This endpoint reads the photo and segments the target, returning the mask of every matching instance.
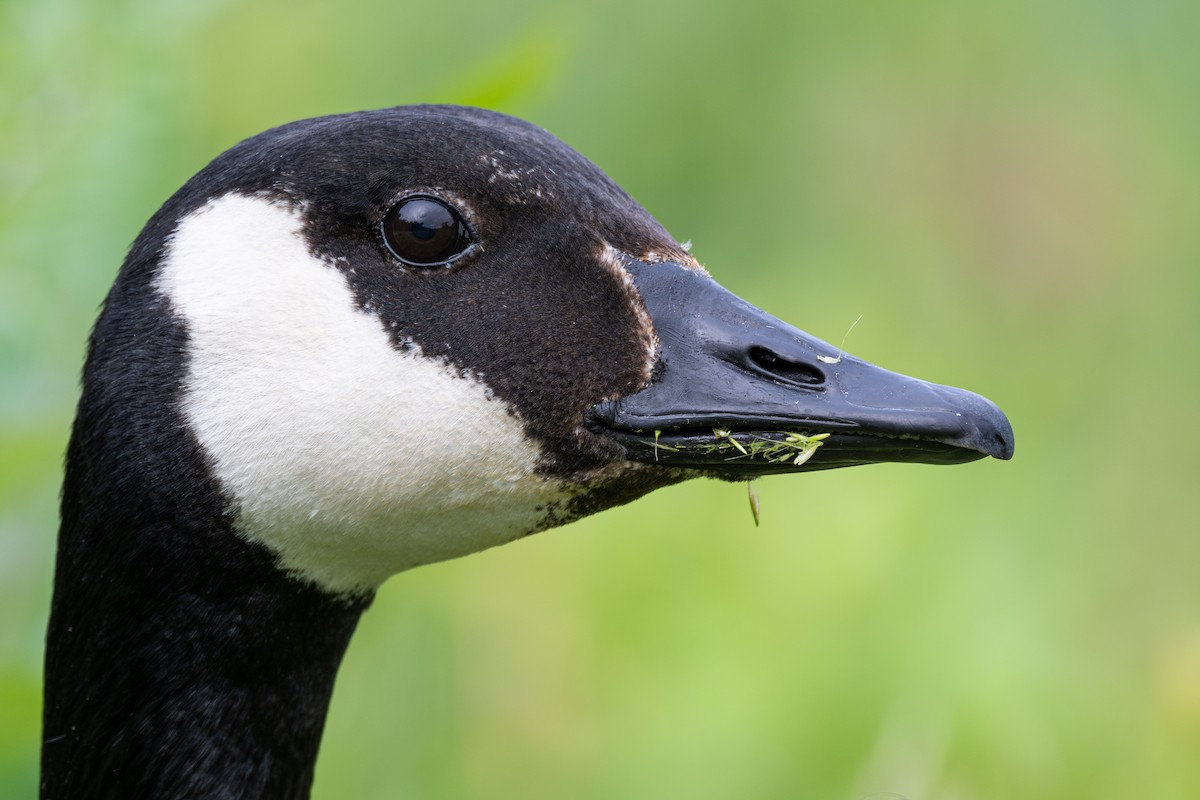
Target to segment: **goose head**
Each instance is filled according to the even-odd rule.
[[[1011,453],[1011,430],[995,406],[973,394],[892,374],[847,355],[740,300],[720,287],[654,219],[596,167],[546,132],[510,117],[471,109],[426,106],[296,122],[246,141],[215,161],[166,206],[170,232],[154,237],[153,298],[186,340],[184,373],[174,401],[206,459],[240,534],[271,549],[283,569],[335,592],[367,591],[395,572],[498,544],[631,499],[662,485],[695,476],[736,477],[886,461],[960,462]],[[782,442],[796,434],[831,436],[802,464]]]
[[[726,292],[660,224],[595,166],[542,129],[501,114],[459,107],[417,106],[312,119],[282,126],[236,145],[195,176],[153,216],[131,249],[93,332],[68,464],[47,666],[47,764],[93,782],[114,771],[151,776],[120,786],[177,789],[188,784],[187,752],[203,763],[235,737],[249,753],[272,737],[299,741],[246,764],[294,764],[301,778],[247,778],[247,785],[305,791],[335,668],[359,612],[385,578],[409,568],[473,553],[634,499],[656,488],[698,476],[729,479],[892,461],[952,464],[1012,455],[1012,428],[996,406],[976,394],[892,373],[844,353]],[[78,767],[79,754],[98,739],[123,743],[99,767]],[[286,731],[258,722],[229,730],[253,709],[296,721]],[[100,681],[80,690],[67,677],[71,668],[101,663]],[[158,735],[185,711],[197,730]],[[168,740],[176,755],[160,764],[151,755]]]

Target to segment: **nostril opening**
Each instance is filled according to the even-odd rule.
[[[765,347],[753,346],[748,351],[749,361],[759,369],[775,378],[784,382],[808,386],[815,386],[825,383],[825,374],[813,366],[789,360],[778,355]]]

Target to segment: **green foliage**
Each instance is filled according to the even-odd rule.
[[[52,570],[57,489],[86,333],[126,248],[143,222],[176,187],[225,147],[266,127],[303,116],[412,102],[476,102],[530,118],[582,150],[658,216],[732,291],[819,336],[837,336],[861,312],[852,351],[886,367],[983,392],[1008,412],[1017,431],[1016,459],[944,469],[906,465],[766,478],[757,485],[770,511],[757,531],[746,517],[742,486],[695,482],[514,545],[393,579],[364,620],[341,674],[318,769],[317,798],[849,798],[889,792],[920,800],[1043,800],[1200,797],[1200,527],[1195,509],[1196,344],[1200,339],[1200,175],[1199,5],[1161,0],[860,3],[777,2],[568,4],[521,0],[501,4],[209,2],[6,0],[0,1],[0,609],[0,797],[35,795],[40,649]],[[1139,446],[1112,452],[1112,431],[1135,431]]]

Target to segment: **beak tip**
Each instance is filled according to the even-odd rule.
[[[948,409],[953,410],[959,421],[959,433],[941,441],[1002,460],[1011,460],[1014,452],[1014,433],[1011,423],[997,404],[977,393],[955,387],[934,385],[935,390],[944,400]]]
[[[1013,428],[1007,417],[996,404],[976,394],[982,407],[974,412],[975,434],[968,445],[982,453],[1000,460],[1011,460],[1014,454],[1015,442]]]
[[[989,450],[989,454],[998,459],[1007,461],[1012,459],[1014,454],[1014,444],[1010,428],[1008,437],[1004,438],[999,435],[995,437],[994,449]]]

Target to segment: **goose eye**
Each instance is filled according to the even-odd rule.
[[[470,234],[459,214],[444,202],[428,197],[410,197],[400,201],[389,210],[382,223],[382,233],[388,247],[396,257],[407,264],[415,266],[441,266],[447,264],[467,249],[471,242]]]

